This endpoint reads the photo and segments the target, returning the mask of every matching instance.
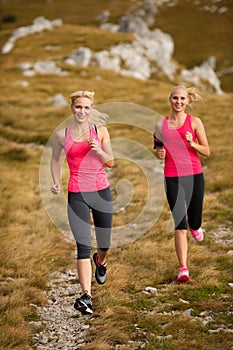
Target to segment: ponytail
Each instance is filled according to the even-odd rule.
[[[189,101],[190,99],[190,104],[194,102],[197,102],[203,99],[202,98],[197,92],[197,89],[194,87],[190,87],[186,89],[188,93]]]

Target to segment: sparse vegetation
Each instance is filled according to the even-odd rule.
[[[44,15],[51,19],[63,17],[65,24],[60,28],[20,40],[13,52],[2,58],[2,70],[0,106],[1,110],[0,125],[0,160],[1,164],[0,183],[1,193],[0,226],[1,247],[0,254],[0,349],[9,350],[14,349],[25,350],[31,347],[33,331],[28,326],[28,321],[39,319],[33,304],[42,306],[50,272],[75,266],[74,255],[75,243],[66,242],[60,231],[52,225],[41,202],[39,186],[39,168],[44,145],[55,128],[71,114],[68,107],[52,108],[47,98],[61,92],[66,97],[76,89],[92,89],[96,91],[96,104],[119,101],[133,103],[151,108],[164,115],[168,110],[167,97],[172,84],[155,79],[145,82],[120,76],[116,73],[95,68],[69,67],[69,76],[63,77],[38,75],[27,79],[22,77],[22,72],[16,68],[18,64],[27,60],[34,62],[40,58],[45,58],[47,54],[43,48],[50,42],[61,46],[61,50],[52,53],[50,58],[61,62],[65,54],[86,43],[96,49],[102,49],[113,43],[131,39],[130,35],[103,33],[96,27],[95,16],[107,6],[105,1],[87,1],[77,12],[79,2],[72,2],[71,9],[60,0],[46,5],[36,1],[21,0],[17,3],[9,2],[2,3],[0,44],[4,44],[12,30],[23,24],[28,26],[37,15]],[[95,311],[84,350],[113,349],[118,344],[125,344],[125,349],[131,349],[129,341],[142,342],[146,344],[144,349],[221,350],[229,349],[232,345],[232,332],[209,333],[214,328],[232,329],[232,288],[228,285],[232,280],[232,256],[226,253],[233,247],[222,242],[217,243],[215,234],[222,228],[228,228],[228,238],[232,238],[232,177],[231,132],[233,120],[232,113],[232,102],[233,94],[229,92],[220,96],[202,91],[203,102],[196,106],[193,114],[201,116],[206,128],[212,153],[209,159],[202,159],[205,171],[206,185],[204,212],[204,226],[207,236],[202,244],[189,241],[189,262],[191,282],[181,286],[174,282],[178,268],[172,233],[166,233],[166,226],[170,216],[167,205],[156,223],[143,237],[127,245],[112,249],[108,262],[108,283],[102,287],[94,285],[93,293]],[[127,179],[134,185],[134,201],[127,208],[127,217],[120,213],[114,216],[114,226],[126,222],[144,206],[143,191],[146,182],[142,171],[124,160],[118,159],[113,174],[113,191],[119,179]],[[110,133],[113,138],[122,136],[137,140],[151,151],[152,139],[139,130],[123,126],[119,129],[110,125]],[[111,19],[116,21],[130,3],[122,0],[109,2],[108,7],[111,12]],[[13,86],[15,80],[26,80],[30,83],[29,87]],[[158,295],[149,294],[144,291],[147,285],[158,289]],[[170,24],[168,8],[162,21],[164,31],[166,26],[165,20]],[[203,313],[213,320],[203,324]],[[183,314],[187,309],[191,310],[192,318]],[[181,46],[177,57],[183,57],[184,51]],[[4,20],[10,15],[15,21]],[[222,45],[220,54],[225,53]]]

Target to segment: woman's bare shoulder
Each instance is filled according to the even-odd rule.
[[[60,129],[57,131],[56,132],[54,135],[54,139],[58,142],[63,144],[65,139],[66,129],[67,128],[63,128],[61,129]]]
[[[155,127],[155,132],[158,131],[156,132],[161,132],[162,128],[163,120],[165,118],[163,118],[159,119],[157,122],[156,120]]]
[[[104,141],[108,140],[110,136],[109,137],[109,133],[107,127],[104,125],[99,125],[101,126],[97,126],[98,134],[103,141]]]
[[[191,119],[191,123],[193,128],[197,128],[203,125],[203,124],[200,118],[196,116],[193,116],[192,114]]]

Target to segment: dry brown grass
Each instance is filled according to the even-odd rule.
[[[189,260],[192,279],[188,285],[180,286],[174,283],[178,267],[174,249],[173,234],[166,233],[166,221],[169,217],[167,205],[159,221],[144,237],[129,245],[113,250],[109,259],[109,275],[108,284],[102,289],[97,287],[95,291],[98,305],[100,300],[105,299],[105,305],[101,303],[101,311],[109,314],[110,304],[113,313],[111,322],[103,317],[102,325],[91,332],[91,340],[101,337],[98,333],[115,326],[116,318],[121,325],[120,330],[129,337],[124,340],[121,335],[116,341],[113,335],[109,341],[110,345],[127,342],[127,348],[131,349],[128,341],[142,339],[149,342],[148,349],[176,348],[189,349],[193,347],[197,349],[211,349],[228,347],[231,342],[231,335],[227,333],[225,338],[220,334],[208,334],[208,327],[204,327],[199,320],[195,324],[180,316],[172,317],[168,312],[186,310],[187,306],[182,305],[178,302],[179,298],[190,301],[188,308],[192,308],[198,317],[202,311],[216,313],[215,321],[217,326],[225,319],[226,325],[229,320],[227,315],[230,305],[230,298],[222,299],[222,294],[232,292],[226,283],[232,280],[232,266],[230,256],[225,256],[230,247],[228,247],[214,243],[213,233],[219,225],[225,225],[232,228],[232,215],[230,201],[232,194],[232,164],[230,160],[229,148],[224,141],[230,137],[231,129],[229,128],[230,122],[222,122],[220,106],[223,102],[223,109],[227,116],[226,106],[231,106],[231,95],[219,96],[205,95],[205,101],[195,111],[195,115],[200,115],[205,123],[212,151],[211,157],[203,162],[205,168],[206,186],[206,191],[204,211],[204,226],[206,230],[205,244],[197,245],[193,240],[189,241]],[[164,334],[172,334],[173,338],[172,343],[158,341],[155,334],[163,334],[160,324],[173,323]],[[115,176],[121,178],[129,178],[129,169],[123,164],[117,164]],[[153,286],[158,288],[159,298],[154,298],[143,293],[145,286]],[[126,310],[121,313],[114,312],[115,305],[127,306]],[[135,189],[140,198],[140,192],[137,188],[137,183],[140,183],[140,177],[137,173]],[[167,312],[168,316],[158,316],[157,312],[152,316],[154,309],[162,313]],[[221,124],[221,137],[216,137],[216,129],[219,130]],[[218,149],[223,150],[224,156],[218,158]],[[134,324],[138,324],[142,334],[134,328]],[[140,132],[133,135],[137,138],[141,137]],[[98,319],[93,321],[95,325],[100,323]],[[202,338],[203,344],[199,343],[198,338]],[[127,318],[125,328],[121,328]],[[116,215],[114,222],[118,223]]]
[[[1,295],[0,299],[1,321],[1,346],[5,349],[11,349],[13,348],[24,349],[28,348],[29,341],[33,333],[28,327],[27,322],[37,318],[36,309],[31,304],[41,305],[44,300],[44,295],[42,291],[46,289],[48,274],[54,266],[59,266],[63,269],[69,261],[69,256],[71,251],[71,247],[64,240],[54,227],[50,224],[41,202],[38,185],[38,161],[42,151],[35,150],[24,149],[28,159],[22,158],[15,159],[16,154],[15,149],[22,149],[9,141],[8,146],[8,153],[4,144],[5,151],[1,158],[1,191],[2,195],[1,208],[1,244],[0,259],[1,263],[0,276],[0,291]],[[13,152],[9,158],[10,150],[14,150]]]
[[[226,177],[222,175],[222,170],[216,163],[222,164],[221,158],[214,157],[222,138],[211,137],[212,130],[208,123],[212,114],[211,110],[205,116],[212,152],[211,158],[204,163],[208,166],[206,172],[206,197],[204,215],[205,226],[208,230],[206,242],[198,247],[194,242],[190,242],[189,254],[192,282],[186,286],[179,286],[173,284],[177,271],[177,262],[174,250],[173,235],[166,233],[166,222],[169,216],[167,205],[158,223],[141,239],[124,247],[112,249],[109,259],[108,282],[103,288],[93,286],[95,315],[91,323],[94,327],[89,336],[89,344],[84,348],[91,349],[111,348],[114,344],[140,339],[149,342],[151,348],[163,348],[164,342],[158,342],[156,335],[172,333],[174,347],[202,349],[198,341],[198,334],[204,340],[206,349],[213,349],[211,344],[215,344],[215,348],[223,349],[230,342],[229,335],[207,335],[207,329],[198,323],[194,326],[179,316],[160,316],[153,314],[153,310],[163,313],[182,308],[178,301],[179,297],[190,301],[190,306],[198,313],[204,310],[223,314],[230,307],[227,299],[223,304],[221,295],[229,292],[226,282],[230,280],[230,258],[226,257],[226,247],[215,246],[211,231],[231,220],[230,204],[224,196],[233,194],[229,187],[231,163],[225,161]],[[50,223],[40,201],[38,186],[38,169],[41,150],[28,148],[22,145],[4,141],[1,153],[2,170],[1,174],[2,202],[1,257],[2,267],[1,272],[2,290],[1,308],[4,312],[2,339],[6,349],[14,347],[25,349],[30,335],[27,325],[27,320],[36,318],[35,310],[31,310],[30,303],[40,304],[44,301],[41,291],[45,289],[49,271],[65,267],[67,263],[72,263],[70,251],[74,249],[72,244],[65,244],[60,234]],[[135,194],[134,201],[127,211],[127,216],[115,215],[113,224],[118,225],[134,216],[135,210],[140,212],[143,202],[142,193],[143,177],[135,166],[117,162],[114,179],[126,178],[133,182]],[[160,296],[156,299],[143,293],[145,286],[153,286],[158,288]],[[162,332],[160,326],[171,322],[173,326]],[[26,131],[13,128],[14,132],[19,135],[23,132],[28,135]],[[220,103],[220,97],[217,97],[212,110]],[[185,330],[176,332],[185,321]],[[230,133],[226,124],[222,133]],[[232,96],[223,97],[224,104]],[[141,139],[141,135],[136,133],[135,138]],[[139,324],[139,330],[136,330],[135,324]],[[195,334],[195,339],[188,334]],[[147,147],[148,138],[144,141]],[[150,83],[148,89],[153,89]],[[220,120],[217,114],[215,120]],[[111,130],[113,137],[115,130]],[[126,137],[128,131],[124,131]]]

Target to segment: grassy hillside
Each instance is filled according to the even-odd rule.
[[[159,7],[159,11],[155,17],[155,24],[150,27],[156,27],[171,35],[174,41],[175,45],[174,59],[189,69],[197,65],[211,56],[217,57],[217,71],[221,71],[225,69],[233,66],[233,51],[232,47],[233,33],[231,29],[233,18],[233,9],[231,0],[223,0],[219,1],[205,0],[198,2],[187,0],[178,0]],[[2,34],[0,38],[0,46],[2,46],[13,29],[20,26],[31,24],[34,18],[38,16],[44,16],[51,20],[58,18],[62,18],[65,24],[69,24],[89,26],[90,36],[91,36],[93,28],[98,26],[96,18],[102,11],[107,10],[110,12],[109,22],[114,23],[118,23],[121,16],[125,13],[133,13],[142,7],[142,3],[131,0],[125,1],[123,0],[111,1],[98,0],[76,1],[69,0],[65,2],[61,0],[52,1],[38,0],[33,0],[29,3],[25,0],[18,0],[16,1],[4,1],[1,5],[1,10],[0,15]],[[227,92],[233,92],[232,78],[233,74],[232,72],[220,78],[223,90]],[[75,43],[81,44],[85,43],[93,49],[97,49],[97,47],[91,47],[92,40],[83,40],[72,33],[65,38]],[[225,7],[229,10],[222,14],[215,11],[213,14],[212,8],[220,9]],[[98,50],[102,50],[101,44],[101,40],[97,40],[99,45]],[[175,3],[177,6],[170,6],[170,4]],[[210,9],[204,11],[205,7]],[[113,41],[111,45],[116,44]]]
[[[66,97],[76,89],[92,89],[96,91],[96,104],[116,102],[128,102],[148,107],[164,115],[169,109],[167,97],[172,85],[152,79],[146,82],[120,76],[110,71],[103,71],[97,68],[69,67],[61,62],[66,54],[80,45],[87,45],[94,49],[103,49],[115,43],[132,40],[131,35],[104,32],[96,27],[95,16],[106,7],[110,8],[112,21],[116,21],[128,5],[126,1],[99,1],[72,2],[72,6],[64,6],[61,0],[54,1],[50,4],[44,1],[3,1],[1,9],[1,18],[13,13],[16,19],[13,23],[2,23],[0,43],[4,44],[12,30],[20,25],[29,25],[37,15],[44,15],[50,19],[62,17],[65,24],[60,28],[26,37],[17,41],[15,49],[7,55],[1,57],[1,68],[4,73],[1,77],[0,156],[1,167],[0,180],[1,195],[0,222],[1,249],[0,254],[0,348],[5,350],[16,349],[25,350],[30,348],[33,331],[28,328],[27,322],[39,318],[31,304],[42,305],[44,301],[44,291],[51,271],[74,267],[73,252],[76,245],[65,241],[63,235],[50,221],[41,201],[39,185],[39,171],[43,148],[55,128],[71,114],[68,107],[54,108],[49,98],[60,92]],[[204,214],[205,241],[199,245],[189,239],[189,259],[191,282],[182,286],[175,283],[178,266],[174,250],[173,233],[166,231],[170,216],[166,203],[159,219],[143,237],[125,246],[112,249],[108,264],[108,283],[101,288],[95,285],[93,290],[95,311],[86,344],[82,349],[116,349],[118,343],[126,349],[139,349],[141,343],[145,344],[144,349],[196,349],[200,350],[231,349],[232,343],[232,289],[229,285],[232,280],[232,255],[228,254],[232,248],[232,203],[233,199],[231,133],[233,120],[232,113],[232,92],[220,96],[202,91],[203,101],[191,112],[201,117],[206,127],[212,153],[209,159],[201,159],[205,170],[206,186]],[[146,179],[141,169],[131,162],[118,159],[111,175],[112,190],[115,191],[119,179],[126,179],[132,183],[134,190],[133,201],[127,206],[127,211],[114,215],[114,225],[121,225],[142,210],[145,203]],[[19,63],[26,61],[34,62],[39,59],[52,59],[61,64],[63,69],[69,71],[69,75],[62,77],[51,75],[39,75],[29,78],[22,77],[22,73],[17,67]],[[117,138],[133,139],[150,151],[152,146],[151,135],[140,128],[110,123],[109,128],[113,140]],[[47,52],[43,48],[48,44],[61,45],[60,50]],[[158,295],[146,294],[144,289],[148,286],[158,288]],[[170,13],[174,17],[175,8],[161,10],[161,16]],[[14,82],[28,80],[29,87],[22,87]],[[172,30],[160,17],[161,29]],[[181,60],[189,61],[191,55],[186,58],[180,49]],[[224,55],[222,45],[216,55]],[[183,313],[191,308],[191,318]],[[210,35],[208,42],[213,44],[214,39]],[[171,335],[172,339],[156,337]],[[203,51],[203,59],[210,53]],[[210,332],[221,328],[222,332]],[[224,232],[223,241],[218,240]],[[230,54],[226,49],[226,58]],[[122,117],[127,121],[128,115]]]

